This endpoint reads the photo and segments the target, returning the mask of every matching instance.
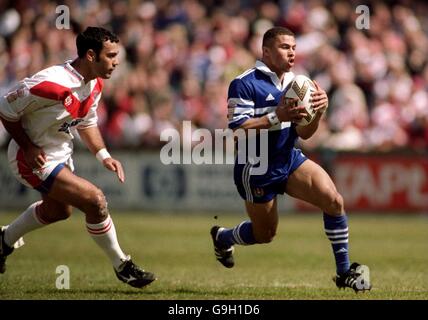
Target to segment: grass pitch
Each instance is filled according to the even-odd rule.
[[[0,277],[0,299],[138,299],[159,300],[252,299],[256,300],[321,299],[362,299],[367,300],[390,299],[428,299],[428,217],[419,215],[400,216],[396,215],[349,215],[351,260],[370,265],[373,288],[370,292],[357,294],[350,290],[338,290],[331,279],[335,270],[333,256],[329,242],[324,234],[321,214],[281,215],[277,236],[272,243],[247,247],[237,246],[235,253],[236,266],[232,269],[226,269],[215,260],[209,230],[214,223],[230,227],[245,219],[244,215],[219,215],[218,221],[208,214],[177,214],[173,215],[154,213],[112,213],[121,245],[125,252],[130,253],[137,264],[157,274],[158,280],[142,290],[132,288],[117,280],[108,260],[86,232],[83,214],[76,210],[72,218],[25,235],[26,245],[16,251],[8,259],[8,271]],[[70,271],[70,289],[57,289],[55,285],[58,275],[55,268],[60,265],[67,265]],[[8,224],[18,213],[0,213],[0,224]]]

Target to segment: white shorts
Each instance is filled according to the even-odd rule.
[[[73,161],[70,155],[64,162],[64,159],[57,160],[48,158],[48,160],[42,168],[33,170],[33,169],[29,167],[25,161],[23,151],[12,138],[8,148],[8,155],[9,165],[16,179],[25,186],[33,188],[44,193],[48,193],[56,176],[63,167],[67,166],[72,171],[74,171]]]

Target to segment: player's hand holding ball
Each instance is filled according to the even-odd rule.
[[[328,106],[328,97],[326,93],[318,84],[315,80],[313,82],[315,86],[316,90],[311,93],[311,98],[312,108],[316,114],[318,111],[321,115],[322,114],[327,110]]]
[[[280,103],[277,107],[276,111],[278,118],[281,122],[296,122],[296,123],[300,122],[303,117],[307,116],[306,109],[302,106],[297,105],[298,99],[293,98],[289,98],[284,95],[281,99]]]
[[[326,92],[320,88],[316,82],[303,75],[297,75],[290,84],[281,100],[280,104],[285,106],[288,111],[282,110],[282,107],[278,106],[277,113],[283,113],[286,120],[281,121],[291,121],[301,126],[305,126],[311,123],[315,118],[318,112],[320,114],[324,113],[328,105],[328,98]]]

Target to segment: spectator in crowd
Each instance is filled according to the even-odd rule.
[[[99,109],[100,125],[110,147],[158,147],[162,145],[159,136],[164,127],[180,129],[184,120],[190,120],[194,129],[201,127],[209,129],[226,128],[226,89],[232,77],[249,68],[260,55],[261,38],[264,32],[274,25],[286,26],[295,33],[299,54],[294,70],[316,80],[329,93],[331,105],[328,114],[317,133],[310,142],[303,142],[302,146],[308,149],[327,148],[335,150],[378,150],[387,151],[405,147],[420,150],[428,149],[428,18],[428,2],[397,0],[392,3],[370,0],[366,2],[370,12],[370,25],[368,29],[358,29],[356,25],[358,1],[305,0],[301,1],[264,1],[250,0],[217,2],[192,0],[172,1],[149,0],[145,1],[66,1],[71,16],[70,29],[57,28],[57,1],[0,1],[0,94],[5,94],[14,82],[47,66],[75,57],[74,35],[89,25],[99,25],[114,31],[121,39],[121,63],[112,80],[104,90],[104,104]],[[8,139],[7,133],[0,127],[0,146],[6,147]]]

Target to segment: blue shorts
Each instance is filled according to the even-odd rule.
[[[251,175],[251,164],[235,164],[234,171],[234,178],[235,184],[240,195],[244,200],[255,203],[263,203],[268,202],[275,198],[279,194],[284,194],[285,190],[285,185],[290,174],[292,174],[307,158],[301,151],[300,149],[293,148],[288,161],[282,164],[269,164],[268,171],[263,175]]]

